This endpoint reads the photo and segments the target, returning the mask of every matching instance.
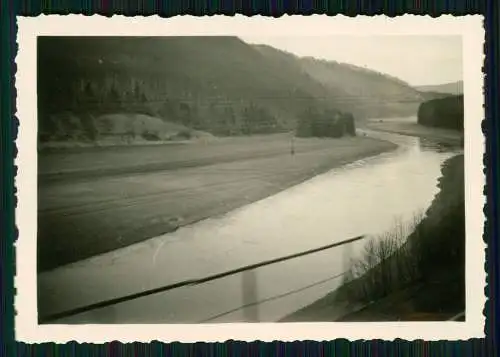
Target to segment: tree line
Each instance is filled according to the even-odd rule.
[[[297,137],[324,137],[339,138],[347,135],[352,136],[356,135],[355,123],[353,115],[350,113],[344,113],[337,111],[328,109],[326,110],[321,110],[317,108],[309,107],[299,116],[296,132]]]
[[[418,123],[425,126],[438,127],[463,131],[464,129],[464,108],[463,95],[456,96],[449,96],[444,98],[440,98],[427,101],[421,104],[418,111]]]

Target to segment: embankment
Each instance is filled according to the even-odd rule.
[[[278,135],[260,137],[234,138],[219,142],[203,144],[155,146],[97,149],[54,153],[39,158],[39,172],[41,176],[59,173],[56,180],[39,180],[38,229],[38,258],[39,270],[46,270],[102,253],[133,244],[209,217],[225,213],[252,202],[262,199],[331,169],[363,158],[395,149],[396,145],[389,142],[363,137],[353,137],[338,139],[294,139],[295,154],[291,156],[290,137]]]
[[[425,216],[398,251],[360,277],[347,281],[339,288],[323,298],[285,318],[283,322],[300,321],[387,321],[410,320],[441,320],[448,319],[465,310],[465,210],[464,187],[464,160],[462,154],[445,161],[442,168],[442,175],[438,185],[440,189]],[[390,283],[382,289],[380,285],[388,283],[382,278],[391,277]],[[411,272],[401,273],[401,267],[411,268]],[[384,269],[392,270],[384,273]]]

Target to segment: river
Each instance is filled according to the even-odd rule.
[[[397,219],[410,220],[416,212],[426,211],[438,190],[437,186],[441,164],[456,152],[415,137],[368,131],[367,135],[398,143],[399,149],[337,168],[284,191],[221,216],[205,220],[178,230],[128,247],[39,274],[39,313],[45,315],[189,279],[198,278],[266,260],[314,248],[360,235],[375,235],[391,229]],[[276,321],[322,297],[339,286],[347,261],[363,249],[363,241],[264,267],[199,285],[180,288],[62,319],[55,323],[187,323],[210,322]]]

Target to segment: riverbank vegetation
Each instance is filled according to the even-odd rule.
[[[352,301],[359,301],[365,304],[386,298],[391,295],[419,285],[424,294],[417,294],[411,299],[414,304],[414,312],[423,313],[441,313],[446,310],[452,313],[459,313],[465,310],[465,213],[463,155],[459,155],[448,160],[444,163],[439,184],[440,191],[436,196],[431,206],[423,218],[419,213],[415,216],[413,221],[408,223],[398,222],[393,229],[382,236],[370,240],[366,245],[362,256],[353,262],[351,269],[346,276],[342,291],[344,297]],[[444,297],[436,291],[441,291],[446,290]]]

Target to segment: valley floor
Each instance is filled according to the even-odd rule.
[[[294,155],[291,154],[292,137],[287,134],[222,139],[215,142],[157,146],[60,150],[39,153],[38,240],[38,270],[46,270],[145,240],[206,218],[221,214],[276,193],[335,167],[397,148],[395,144],[366,137],[353,137],[338,139],[293,139]]]

